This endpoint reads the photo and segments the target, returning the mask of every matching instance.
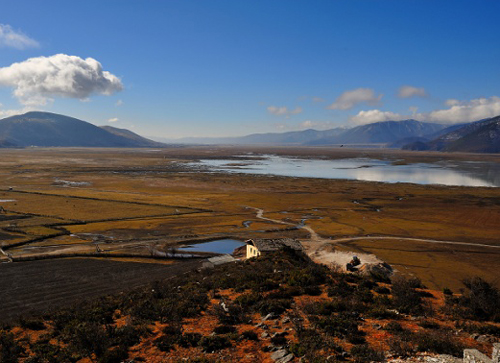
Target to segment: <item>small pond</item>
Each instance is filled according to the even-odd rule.
[[[196,244],[191,245],[179,248],[180,251],[201,252],[208,252],[226,254],[232,254],[235,249],[246,244],[242,241],[231,239],[221,239],[218,240]]]

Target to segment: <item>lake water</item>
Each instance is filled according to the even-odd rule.
[[[237,248],[245,245],[245,243],[237,240],[229,239],[222,239],[213,241],[201,243],[179,248],[179,250],[183,251],[198,252],[209,252],[225,254],[231,254]]]
[[[305,159],[282,157],[274,155],[264,155],[257,157],[245,157],[240,160],[217,159],[201,160],[197,165],[207,167],[211,170],[235,173],[261,174],[296,177],[325,178],[332,179],[344,179],[395,183],[399,182],[421,184],[437,184],[455,186],[479,186],[496,187],[500,186],[500,164],[491,162],[447,161],[442,161],[434,163],[416,163],[404,165],[398,165],[392,160],[383,160],[364,158],[358,158],[327,160],[319,159]]]

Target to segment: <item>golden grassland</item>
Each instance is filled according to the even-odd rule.
[[[0,219],[0,234],[3,246],[58,232],[62,228],[72,234],[92,233],[112,237],[116,240],[137,242],[156,239],[167,245],[178,241],[228,236],[239,238],[266,237],[283,235],[305,239],[309,236],[305,230],[291,230],[290,225],[273,223],[256,218],[256,211],[248,207],[263,209],[265,217],[297,225],[302,219],[323,238],[337,239],[351,237],[386,236],[500,245],[500,188],[428,186],[411,184],[391,184],[355,181],[203,173],[182,167],[190,161],[208,157],[229,157],[248,151],[308,157],[340,158],[362,156],[389,158],[397,163],[430,162],[448,159],[482,160],[476,155],[357,150],[337,150],[317,148],[264,148],[194,147],[157,150],[81,149],[33,149],[0,151],[0,199],[12,199],[16,201],[2,204],[8,215],[24,215],[30,218],[16,220],[17,230],[9,229],[13,221]],[[405,240],[360,240],[342,243],[337,248],[374,253],[382,259],[396,266],[399,271],[417,275],[432,288],[458,287],[462,278],[469,275],[479,275],[497,283],[500,278],[500,249],[469,246],[446,245]],[[84,239],[65,235],[33,242],[38,246],[73,243],[89,243]],[[65,186],[55,180],[88,183],[80,186]],[[497,156],[487,156],[493,161],[500,161]],[[11,253],[22,252],[22,247],[17,247]]]

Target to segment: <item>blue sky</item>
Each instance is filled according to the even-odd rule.
[[[311,128],[322,129],[413,117],[420,120],[447,123],[469,121],[500,114],[500,40],[497,17],[500,12],[500,1],[373,0],[275,1],[165,1],[17,1],[3,3],[0,17],[0,117],[34,109],[66,114],[100,125],[106,124],[127,128],[146,136],[169,137],[194,136],[230,136],[261,132],[276,132]],[[100,63],[102,70],[98,70],[88,57]]]

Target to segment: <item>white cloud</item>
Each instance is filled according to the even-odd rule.
[[[376,109],[366,111],[362,111],[348,119],[351,124],[359,125],[382,121],[397,121],[409,119],[414,119],[420,121],[432,122],[446,124],[452,124],[466,122],[471,122],[500,115],[500,97],[493,96],[489,98],[479,98],[468,101],[448,100],[445,104],[449,107],[441,110],[437,110],[427,113],[417,113],[417,107],[410,107],[411,115],[404,115],[388,111],[383,111]]]
[[[116,118],[112,118],[108,119],[109,124],[110,123],[113,123],[119,121],[119,119],[115,117]]]
[[[407,85],[406,85],[399,87],[398,96],[399,98],[403,98],[422,97],[427,97],[428,95],[424,88],[419,88]]]
[[[278,116],[288,116],[302,113],[303,111],[302,107],[297,107],[293,110],[289,110],[286,106],[276,107],[278,106],[269,106],[268,108],[267,106],[267,111],[272,114]]]
[[[374,110],[361,111],[356,115],[349,118],[349,123],[357,126],[376,122],[387,121],[398,121],[408,119],[409,117],[396,113],[389,111],[383,111],[376,109],[372,109]]]
[[[21,109],[2,109],[2,104],[0,104],[0,118],[4,118],[12,116],[17,115],[23,114],[30,111],[33,111],[33,108],[29,107],[25,107]]]
[[[79,57],[62,54],[58,54],[53,56],[32,58],[22,62],[13,64],[8,67],[0,68],[0,86],[10,87],[14,89],[13,94],[23,105],[44,105],[51,101],[51,97],[57,97],[74,98],[86,101],[94,93],[108,95],[122,90],[123,86],[119,78],[107,71],[103,71],[101,64],[96,60],[92,58],[83,59]]]
[[[337,98],[335,102],[328,106],[327,109],[332,109],[347,110],[352,108],[358,104],[362,103],[366,103],[372,105],[376,104],[380,101],[383,96],[381,93],[377,97],[373,89],[365,88],[360,88],[348,91],[347,91]]]
[[[448,123],[452,124],[455,123],[475,121],[482,119],[500,115],[500,97],[494,96],[488,98],[480,98],[467,101],[448,100],[445,104],[451,108],[434,111],[429,114],[427,120],[435,122]]]
[[[115,106],[119,107],[119,106],[123,105],[123,101],[121,99],[119,100],[115,103]]]
[[[21,32],[13,30],[11,26],[4,24],[0,24],[0,47],[9,47],[19,49],[24,49],[28,48],[39,47],[39,43],[35,40],[29,37]]]
[[[326,101],[326,100],[320,97],[314,97],[312,98],[313,102],[317,103],[324,102]]]

